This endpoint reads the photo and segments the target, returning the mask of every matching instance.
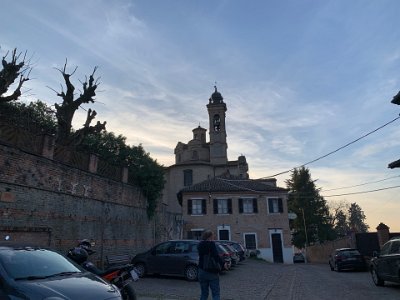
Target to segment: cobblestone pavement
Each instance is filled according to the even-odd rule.
[[[368,272],[331,272],[327,264],[299,264],[291,265],[273,264],[260,260],[248,259],[232,270],[220,276],[221,294],[221,300],[266,300],[283,299],[300,300],[304,299],[311,300],[329,300],[334,299],[347,300],[364,299],[371,300],[380,299],[391,300],[400,299],[400,285],[387,283],[384,287],[375,287]],[[159,276],[160,277],[151,276],[140,279],[135,285],[139,300],[192,300],[199,299],[200,291],[198,282],[189,282],[182,278]]]

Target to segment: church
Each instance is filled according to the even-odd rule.
[[[193,138],[187,143],[178,142],[175,148],[175,163],[166,169],[166,183],[163,196],[163,203],[169,211],[182,215],[180,234],[180,238],[187,239],[199,239],[203,231],[207,229],[212,230],[218,240],[230,240],[242,243],[250,252],[268,261],[278,263],[293,263],[293,254],[289,224],[287,202],[288,190],[277,186],[275,178],[259,179],[249,179],[248,166],[245,156],[241,155],[237,160],[229,161],[227,155],[228,146],[227,142],[226,117],[227,106],[216,86],[206,106],[209,114],[209,143],[206,139],[207,129],[198,126],[192,130]]]
[[[163,203],[169,206],[168,211],[179,213],[181,212],[181,207],[177,200],[177,194],[182,189],[212,178],[226,174],[245,179],[249,179],[248,170],[248,165],[245,156],[239,156],[237,160],[233,161],[228,161],[227,152],[228,146],[227,142],[226,119],[226,115],[227,107],[223,100],[222,96],[215,85],[215,90],[209,99],[207,107],[209,118],[209,142],[206,141],[206,129],[199,126],[193,129],[193,138],[187,143],[178,142],[174,150],[175,156],[175,164],[166,168],[166,182],[163,194]]]

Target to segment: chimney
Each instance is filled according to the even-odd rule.
[[[389,227],[383,223],[381,222],[377,227],[377,232],[378,240],[380,248],[389,240]]]

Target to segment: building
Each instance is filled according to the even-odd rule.
[[[293,251],[291,245],[291,238],[288,219],[287,198],[287,190],[276,186],[276,179],[262,180],[243,179],[228,175],[209,179],[181,190],[179,196],[182,207],[184,224],[183,229],[183,238],[199,239],[204,229],[210,229],[216,232],[218,240],[232,240],[244,244],[247,249],[270,262],[293,263]]]
[[[181,228],[181,238],[198,239],[205,229],[213,230],[219,239],[240,242],[266,260],[273,262],[293,263],[293,251],[291,245],[287,206],[287,190],[276,186],[276,179],[258,180],[249,180],[248,165],[245,156],[241,155],[234,161],[229,161],[227,155],[228,146],[227,142],[226,117],[227,106],[216,87],[210,98],[207,107],[209,118],[209,142],[206,141],[206,129],[199,126],[193,130],[193,138],[187,143],[178,142],[175,151],[175,164],[166,169],[166,185],[163,196],[163,203],[168,210],[182,213]]]

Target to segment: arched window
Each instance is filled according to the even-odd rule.
[[[221,119],[219,115],[220,114],[215,114],[217,115],[214,115],[213,121],[213,125],[214,131],[219,131],[221,130],[220,125],[221,127]]]

